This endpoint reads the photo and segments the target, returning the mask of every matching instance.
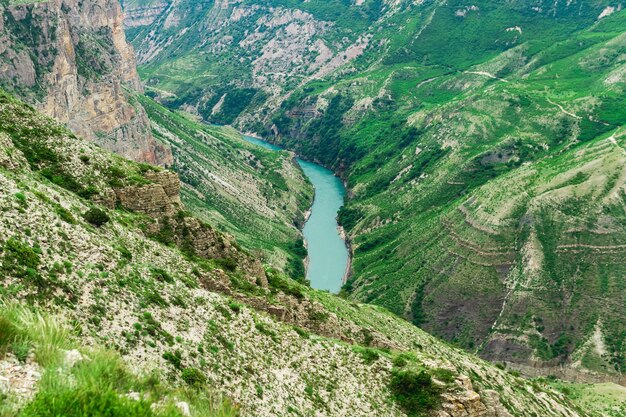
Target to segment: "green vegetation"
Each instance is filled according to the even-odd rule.
[[[121,416],[148,417],[165,416],[169,417],[182,416],[181,410],[176,407],[176,401],[188,401],[193,416],[228,417],[238,415],[236,407],[227,402],[216,402],[207,390],[201,375],[183,374],[183,379],[201,390],[196,393],[175,390],[162,381],[157,372],[141,377],[132,374],[116,353],[98,348],[84,348],[79,346],[71,328],[61,317],[43,314],[23,306],[0,299],[0,359],[9,352],[17,355],[24,345],[28,353],[32,349],[36,363],[43,367],[43,374],[37,385],[37,394],[18,411],[7,402],[0,404],[0,415],[26,417],[92,417]],[[78,347],[81,351],[73,350],[77,363],[68,362],[67,352]],[[132,398],[129,393],[137,393],[137,398]]]
[[[626,388],[620,385],[608,383],[598,384],[588,384],[572,383],[552,378],[543,378],[538,381],[543,384],[547,384],[561,392],[581,409],[594,416],[618,417],[622,415],[626,412],[626,404],[623,399],[626,395]]]
[[[303,262],[306,252],[296,226],[303,223],[303,214],[309,207],[312,197],[312,189],[297,166],[291,162],[287,154],[267,151],[244,142],[238,133],[231,129],[203,124],[184,114],[170,111],[146,97],[139,97],[139,101],[146,110],[153,124],[153,135],[173,148],[175,159],[174,169],[184,183],[182,198],[186,206],[196,216],[230,233],[245,247],[260,251],[265,262],[285,271],[294,278],[305,279]],[[217,261],[221,268],[233,271],[233,266],[226,259]]]
[[[165,27],[165,18],[130,32],[138,51],[152,50],[156,35],[166,46],[139,68],[153,95],[170,107],[196,106],[206,121],[228,121],[244,131],[253,131],[338,171],[347,182],[352,196],[338,217],[350,236],[354,254],[352,275],[342,294],[350,299],[379,304],[457,345],[498,361],[526,362],[539,357],[548,367],[571,363],[580,357],[591,370],[618,374],[626,369],[623,325],[623,242],[626,237],[623,202],[625,112],[623,58],[626,12],[609,1],[546,4],[534,8],[526,2],[387,2],[367,1],[360,7],[344,1],[273,1],[271,5],[285,7],[269,10],[266,3],[248,0],[249,14],[202,35],[173,36],[174,27]],[[165,12],[183,27],[204,26],[204,17],[215,11],[207,3],[192,18],[183,5]],[[302,37],[288,36],[285,26],[302,24],[284,10],[305,10],[310,27]],[[596,325],[607,354],[596,355],[590,341]],[[264,92],[241,91],[247,85],[268,85]],[[234,97],[242,99],[239,106],[218,107]],[[351,60],[347,58],[349,47],[363,52]],[[203,54],[197,43],[214,48],[212,54]],[[331,60],[350,60],[333,71]],[[315,60],[323,60],[327,72],[320,73]],[[230,35],[234,41],[226,46],[220,41]],[[271,59],[265,59],[267,49],[276,50]],[[359,49],[365,36],[369,46]],[[324,30],[322,21],[334,23]]]
[[[409,417],[426,416],[428,412],[437,407],[440,402],[440,396],[441,390],[434,384],[430,375],[423,371],[419,372],[408,370],[394,371],[390,383],[390,388],[396,400],[405,411]]]
[[[100,227],[104,225],[110,221],[110,217],[102,210],[97,208],[93,208],[85,212],[83,216],[85,220],[96,227]]]
[[[0,193],[2,265],[9,267],[0,283],[0,297],[13,301],[0,309],[0,375],[9,377],[9,388],[0,400],[0,415],[13,417],[21,415],[182,415],[188,405],[191,416],[235,416],[238,410],[207,389],[207,385],[241,404],[242,413],[265,415],[307,414],[310,409],[329,414],[339,408],[351,414],[361,414],[365,404],[372,416],[403,415],[390,388],[392,361],[402,355],[404,362],[402,370],[427,370],[447,394],[464,402],[468,391],[454,375],[467,375],[478,392],[506,387],[500,394],[500,404],[512,413],[528,409],[528,415],[550,415],[550,409],[569,409],[567,402],[524,381],[441,342],[381,308],[350,302],[328,293],[315,291],[272,267],[264,274],[255,258],[226,236],[174,205],[174,215],[127,210],[120,204],[111,209],[111,199],[88,200],[46,179],[36,170],[29,170],[26,159],[4,157],[19,154],[14,140],[32,141],[29,137],[10,138],[3,134],[0,149]],[[84,185],[93,167],[106,176],[94,179],[94,187],[111,197],[110,178],[132,186],[129,176],[142,175],[152,169],[116,157],[60,130],[44,139],[62,162],[60,168]],[[29,125],[36,129],[53,122],[25,109],[18,101],[0,102],[0,111],[14,112],[5,122]],[[95,227],[84,221],[66,222],[59,206],[77,218],[94,207],[106,212],[109,218],[106,227]],[[217,268],[217,259],[234,259],[235,270]],[[35,283],[20,275],[30,267],[39,277]],[[162,242],[150,238],[161,228],[167,229]],[[26,383],[26,390],[12,388]],[[400,394],[409,399],[410,391]],[[277,370],[284,370],[287,380]]]

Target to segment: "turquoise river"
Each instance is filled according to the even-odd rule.
[[[346,190],[340,179],[333,174],[333,172],[317,164],[301,159],[297,159],[300,166],[315,188],[315,196],[309,219],[307,221],[303,230],[304,237],[307,245],[309,259],[307,271],[307,277],[313,288],[329,291],[335,293],[340,290],[349,262],[349,253],[345,242],[340,234],[337,222],[337,213],[344,203]],[[277,151],[283,149],[277,146],[256,138],[244,135],[245,140],[264,148]]]

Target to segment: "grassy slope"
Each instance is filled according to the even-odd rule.
[[[608,383],[604,384],[574,384],[561,381],[549,380],[546,382],[562,392],[583,408],[599,414],[610,417],[618,417],[622,415],[626,412],[626,404],[624,400],[626,397],[626,388],[620,385],[612,384]]]
[[[298,229],[304,222],[304,212],[310,207],[313,192],[312,188],[297,165],[287,153],[269,152],[250,145],[233,129],[205,125],[192,119],[187,115],[172,112],[146,97],[138,97],[152,123],[154,137],[172,148],[175,163],[172,169],[179,174],[184,185],[182,195],[184,203],[191,212],[231,234],[247,248],[257,250],[266,263],[285,270],[295,278],[304,278],[304,269],[297,242],[301,238]]]
[[[613,373],[624,370],[623,306],[625,298],[621,242],[624,234],[622,135],[620,128],[624,123],[624,11],[595,22],[609,2],[538,2],[533,10],[526,2],[481,2],[475,10],[470,2],[457,1],[382,9],[372,30],[371,48],[341,70],[296,89],[275,113],[272,104],[251,104],[237,120],[243,126],[259,130],[259,125],[247,115],[258,114],[266,127],[275,124],[282,135],[277,140],[345,174],[354,195],[341,217],[355,244],[354,276],[346,289],[352,298],[380,304],[449,340],[497,360],[555,365],[566,362],[597,371]],[[332,15],[316,2],[296,6],[282,2],[286,6],[306,8],[318,19],[337,23],[330,30],[315,35],[325,40],[344,36],[352,42],[369,22],[353,16],[354,8],[335,7]],[[198,56],[194,42],[184,44],[195,53],[168,53],[144,66],[144,77],[178,93],[190,86],[171,70]],[[204,64],[195,67],[212,75],[207,94],[227,84],[248,81],[254,74],[248,62],[259,55],[258,49],[223,48],[221,57],[245,56],[226,81]],[[288,110],[316,105],[324,114],[312,120],[288,116]],[[199,102],[196,95],[184,93],[170,105]],[[302,81],[297,75],[281,83],[287,91]],[[345,23],[351,21],[355,30],[347,36]]]
[[[383,146],[364,158],[351,173],[356,196],[344,219],[352,221],[357,243],[353,292],[361,299],[380,303],[465,347],[482,349],[492,358],[522,362],[545,360],[555,364],[570,354],[579,359],[590,346],[583,346],[598,325],[601,329],[601,340],[609,347],[596,349],[604,358],[583,360],[583,366],[609,372],[623,368],[623,329],[618,325],[623,309],[624,292],[619,277],[624,274],[618,247],[611,247],[623,240],[623,153],[619,128],[626,118],[617,103],[623,87],[606,82],[622,63],[609,57],[624,47],[619,24],[624,16],[616,16],[591,30],[531,57],[532,43],[521,47],[509,57],[499,57],[474,69],[507,77],[508,82],[481,80],[481,75],[452,75],[422,86],[418,97],[444,95],[444,105],[426,103],[407,117],[417,129],[416,138],[393,149],[394,140],[378,134]],[[365,119],[350,132],[366,140],[374,122]],[[381,153],[393,161],[380,167]],[[454,100],[445,102],[445,93],[457,92]],[[591,62],[603,62],[602,67],[591,67]],[[398,306],[398,295],[408,303]],[[608,307],[613,314],[599,313]],[[566,245],[582,244],[577,250]],[[463,82],[471,88],[457,88]],[[578,41],[577,50],[569,50]]]
[[[24,378],[9,380],[18,386],[32,382],[37,383],[37,391],[31,395],[4,391],[0,393],[0,415],[6,417],[18,415],[24,417],[63,416],[67,417],[117,415],[144,417],[183,417],[183,410],[177,404],[186,403],[192,416],[215,417],[234,417],[238,415],[238,408],[204,387],[173,389],[162,377],[158,371],[141,375],[134,374],[117,353],[99,346],[89,347],[81,343],[73,328],[63,316],[38,311],[15,302],[0,300],[0,364],[7,364],[16,369],[28,369]]]
[[[107,186],[122,187],[128,184],[144,184],[139,180],[146,167],[125,161],[71,135],[68,131],[6,95],[0,93],[0,113],[6,122],[0,130],[0,186],[2,279],[0,295],[36,309],[54,311],[67,318],[84,345],[103,344],[120,352],[135,378],[109,354],[86,351],[90,359],[69,371],[77,385],[67,386],[47,359],[59,357],[57,348],[70,349],[75,343],[48,345],[31,330],[26,338],[0,338],[3,353],[7,346],[22,360],[32,351],[35,361],[44,371],[34,405],[23,408],[25,415],[62,415],[46,403],[52,396],[62,408],[61,398],[86,407],[105,398],[107,411],[113,403],[120,409],[138,408],[136,415],[151,415],[149,403],[167,398],[189,400],[193,412],[207,415],[205,402],[195,393],[206,384],[240,404],[242,415],[360,415],[401,416],[438,406],[506,407],[513,415],[586,416],[560,395],[453,348],[378,307],[350,303],[335,296],[310,289],[270,272],[270,287],[259,286],[249,281],[242,263],[226,268],[216,260],[185,256],[179,247],[147,239],[141,225],[150,220],[144,216],[121,209],[104,209],[110,220],[96,228],[82,217],[95,203],[78,195],[81,190],[73,185],[89,181],[89,171],[115,172],[114,181],[101,174],[93,192],[104,192]],[[274,312],[286,309],[301,315],[301,329],[251,307],[270,303]],[[123,396],[133,389],[147,394],[145,401],[131,405]],[[3,304],[0,315],[4,331],[20,321],[6,320],[7,310]],[[176,393],[171,390],[185,380],[196,388]],[[140,376],[155,369],[163,376],[158,381]],[[16,411],[3,399],[3,415],[14,416]],[[225,293],[209,291],[209,282],[218,282]],[[412,390],[401,383],[413,379],[421,389]],[[314,332],[334,331],[338,338],[318,336]],[[48,180],[48,167],[58,174]],[[16,335],[29,329],[18,326]]]

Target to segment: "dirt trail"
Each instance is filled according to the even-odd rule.
[[[481,75],[506,83],[510,82],[509,81],[505,79],[498,77],[495,75],[488,72],[482,71],[464,71],[465,74],[467,74]]]
[[[582,117],[575,114],[564,109],[564,107],[558,103],[554,102],[550,99],[548,98],[547,100],[549,103],[558,107],[562,113],[563,113],[579,120],[583,119],[582,118]]]

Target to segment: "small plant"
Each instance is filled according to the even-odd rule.
[[[6,352],[13,344],[15,339],[18,334],[18,330],[15,326],[13,322],[7,317],[0,315],[0,357],[2,357]]]
[[[101,227],[110,221],[110,218],[107,213],[100,209],[96,208],[92,208],[86,212],[83,216],[86,221],[91,224],[97,227]]]
[[[182,353],[179,349],[174,352],[166,352],[162,355],[163,359],[164,359],[170,363],[176,368],[178,369],[182,369]]]
[[[300,336],[305,339],[307,339],[310,337],[310,333],[306,330],[302,328],[297,326],[292,326],[293,330]]]
[[[163,282],[165,282],[170,284],[174,283],[174,279],[169,273],[162,269],[158,268],[152,268],[151,271],[151,275],[157,280]]]
[[[230,301],[229,304],[230,309],[234,312],[237,313],[239,313],[243,305],[235,301]]]
[[[148,290],[145,295],[145,299],[148,304],[152,304],[157,305],[161,307],[167,307],[169,304],[161,295],[156,289],[152,289],[154,290]]]
[[[206,383],[206,377],[201,371],[196,368],[189,367],[191,368],[185,368],[182,372],[181,377],[188,385],[196,387],[200,386]]]
[[[27,199],[25,194],[21,192],[19,192],[15,194],[15,197],[21,206],[25,208],[27,205]]]
[[[72,224],[76,224],[76,221],[74,217],[71,212],[60,205],[55,206],[55,208],[57,214],[61,219],[67,223]]]
[[[313,311],[309,313],[309,317],[312,321],[319,322],[325,322],[327,321],[329,317],[329,313],[322,311]]]
[[[11,349],[16,358],[21,362],[25,362],[27,359],[31,349],[31,345],[26,338],[18,338],[11,344]]]
[[[364,348],[359,350],[359,352],[366,364],[371,364],[376,361],[380,358],[380,356],[379,352],[374,349],[370,348]]]
[[[218,268],[222,269],[226,271],[234,272],[236,270],[237,266],[237,261],[231,258],[219,258],[214,260],[214,261],[218,267]]]
[[[258,321],[255,320],[255,328],[256,328],[258,332],[271,338],[272,340],[277,341],[277,337],[276,333],[265,325],[265,323]]]
[[[21,359],[25,359],[33,348],[36,361],[43,366],[55,366],[61,359],[61,352],[72,347],[70,328],[61,317],[40,314],[26,307],[16,304],[8,303],[0,299],[0,354],[5,353],[10,349]]]
[[[123,259],[130,261],[132,260],[132,254],[128,249],[126,246],[120,244],[116,247],[120,254]]]
[[[39,285],[42,284],[41,279],[37,271],[41,261],[39,254],[40,250],[36,247],[32,247],[16,238],[12,237],[5,243],[1,269],[4,273],[27,279]]]
[[[432,376],[436,379],[447,384],[453,383],[456,377],[456,376],[454,372],[448,369],[442,368],[437,368],[432,371]]]

